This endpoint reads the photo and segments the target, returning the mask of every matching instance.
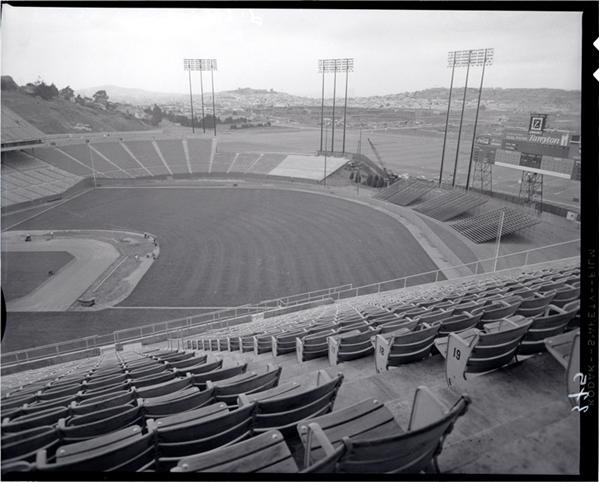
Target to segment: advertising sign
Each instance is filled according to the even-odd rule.
[[[547,114],[531,114],[529,126],[529,132],[534,133],[542,133],[545,129]]]
[[[539,133],[520,131],[506,131],[503,143],[502,149],[522,152],[532,154],[547,155],[557,157],[568,157],[570,145],[569,144],[569,133],[563,131],[547,132]]]

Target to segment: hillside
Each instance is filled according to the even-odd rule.
[[[578,115],[580,111],[581,92],[555,89],[484,88],[482,94],[482,105],[486,108],[501,111],[524,112],[558,112]],[[448,100],[449,88],[442,87],[410,92],[397,93],[380,96],[348,97],[348,107],[383,109],[407,108],[412,109],[436,109],[445,112]],[[245,87],[227,91],[216,92],[216,102],[222,107],[238,108],[257,107],[284,107],[291,106],[320,107],[321,98],[304,97],[278,91]],[[154,92],[108,85],[78,90],[79,94],[89,96],[98,90],[106,90],[111,100],[140,105],[150,105],[154,103],[161,105],[187,105],[189,98],[187,93],[174,93]],[[477,97],[477,89],[469,88],[467,92],[468,104],[475,104]],[[453,101],[458,103],[462,95],[462,89],[457,88],[453,93]],[[195,101],[200,101],[200,93],[194,93]],[[338,99],[343,102],[343,90]],[[328,97],[327,102],[332,102]]]
[[[45,100],[14,90],[3,90],[2,95],[2,105],[4,105],[28,121],[43,132],[47,134],[73,133],[82,132],[82,125],[89,126],[88,129],[95,132],[132,131],[146,130],[151,128],[150,126],[132,116],[116,111],[107,111],[80,105],[61,98],[56,98],[49,100]]]

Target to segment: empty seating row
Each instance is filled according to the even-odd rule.
[[[473,208],[481,205],[487,202],[482,196],[470,194],[458,191],[450,191],[426,201],[414,207],[414,209],[428,216],[442,221],[446,221],[456,217],[461,214]]]
[[[226,401],[207,404],[201,407],[180,407],[169,415],[157,419],[143,414],[141,406],[133,404],[117,406],[68,419],[61,419],[55,427],[47,425],[30,430],[4,436],[2,442],[3,465],[25,461],[31,463],[37,458],[36,464],[32,467],[44,470],[73,470],[82,467],[69,463],[68,455],[98,448],[121,439],[125,435],[140,434],[145,419],[148,433],[155,434],[149,444],[155,446],[151,457],[155,470],[165,470],[175,464],[180,458],[239,441],[257,433],[275,429],[287,434],[292,432],[297,423],[307,418],[327,413],[332,410],[337,392],[343,380],[342,374],[332,379],[326,372],[320,372],[316,386],[292,386],[278,387],[245,394],[233,405]],[[238,383],[232,379],[224,388],[229,388]]]
[[[464,219],[451,225],[456,230],[474,242],[480,243],[492,240],[496,238],[498,233],[499,225],[501,221],[502,213],[504,213],[504,219],[502,225],[501,237],[532,226],[540,222],[540,220],[527,215],[519,210],[507,208],[501,208],[496,210],[491,211]]]
[[[296,472],[301,470],[296,461],[303,458],[302,472],[356,472],[363,473],[439,471],[437,460],[444,442],[458,418],[466,413],[470,400],[462,395],[450,408],[443,405],[427,387],[418,387],[413,400],[410,421],[406,430],[401,427],[384,404],[374,399],[366,400],[342,410],[332,411],[334,396],[322,397],[323,389],[337,380],[332,380],[316,388],[312,397],[275,397],[264,395],[261,400],[243,404],[237,409],[229,410],[225,404],[217,404],[165,418],[158,421],[148,420],[146,425],[133,425],[87,441],[39,449],[33,462],[10,462],[3,465],[3,472],[34,470],[47,471],[164,471],[170,469],[174,472]],[[256,429],[254,421],[261,416],[275,418],[268,428]],[[292,455],[295,445],[291,442],[299,435],[301,444],[296,457]]]

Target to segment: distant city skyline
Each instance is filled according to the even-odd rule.
[[[485,88],[551,88],[581,90],[581,14],[577,12],[445,11],[389,10],[155,9],[34,8],[5,6],[2,12],[2,75],[11,75],[18,84],[33,82],[39,78],[60,88],[69,85],[76,90],[105,85],[177,94],[187,93],[187,75],[183,70],[183,58],[216,58],[215,91],[225,91],[245,87],[274,90],[300,96],[321,97],[321,78],[317,71],[318,58],[349,57],[355,58],[355,72],[350,73],[349,97],[375,96],[449,86],[450,72],[446,65],[448,50],[490,47],[495,49],[494,65],[486,70]],[[480,71],[471,69],[469,87],[478,87]],[[455,78],[455,85],[464,85],[465,69],[459,69]],[[338,89],[343,88],[343,75],[338,78]],[[332,78],[328,76],[326,89],[331,90]]]

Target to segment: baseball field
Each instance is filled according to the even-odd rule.
[[[405,227],[383,213],[342,199],[289,190],[252,188],[177,188],[161,187],[103,188],[89,192],[19,225],[18,230],[111,229],[154,233],[160,242],[161,255],[127,299],[117,308],[94,313],[75,313],[71,316],[46,316],[42,313],[9,313],[9,327],[3,344],[7,351],[135,326],[188,314],[198,307],[229,307],[349,283],[361,285],[436,269],[433,262]],[[168,311],[155,310],[156,307],[171,307]]]

